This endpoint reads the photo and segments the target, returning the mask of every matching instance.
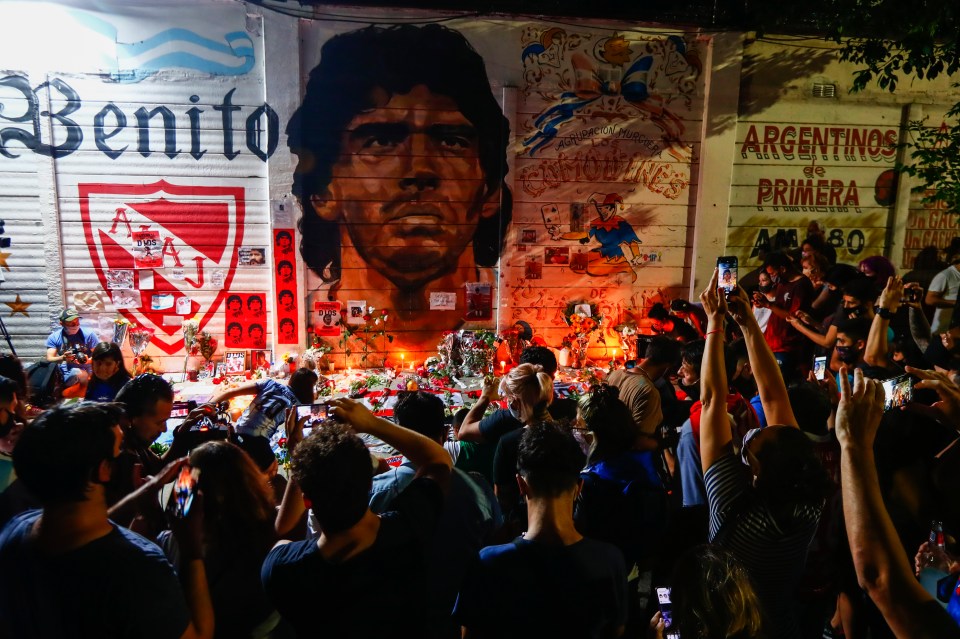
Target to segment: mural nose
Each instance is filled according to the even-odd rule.
[[[400,185],[403,190],[414,188],[419,191],[430,189],[436,189],[439,185],[439,179],[437,175],[433,173],[420,172],[414,175],[406,177],[401,179]]]

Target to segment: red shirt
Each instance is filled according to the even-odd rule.
[[[774,353],[793,352],[800,351],[807,347],[808,341],[804,335],[792,327],[787,320],[773,313],[770,317],[763,335]],[[809,311],[814,297],[814,289],[808,278],[802,275],[794,281],[781,281],[776,290],[776,297],[773,304],[791,314],[795,314],[798,310]]]

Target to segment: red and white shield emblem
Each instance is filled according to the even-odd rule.
[[[171,356],[184,347],[179,321],[172,326],[168,318],[177,314],[184,318],[197,317],[201,330],[216,313],[231,285],[244,235],[245,200],[244,187],[180,186],[161,181],[149,185],[90,183],[78,185],[81,217],[90,257],[104,291],[108,291],[107,270],[136,269],[131,233],[139,231],[158,231],[163,255],[163,268],[138,270],[138,284],[141,298],[139,307],[117,311],[130,321],[155,330],[152,343]],[[156,296],[191,299],[190,314],[178,313],[174,308],[153,308]],[[153,286],[148,291],[141,285],[146,271],[153,274]],[[223,283],[214,280],[213,273],[222,272]]]

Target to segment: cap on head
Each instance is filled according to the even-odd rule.
[[[80,318],[80,316],[76,309],[72,308],[65,308],[61,313],[59,317],[60,322],[70,322],[76,320]]]

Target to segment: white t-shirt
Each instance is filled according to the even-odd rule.
[[[960,271],[954,266],[950,266],[934,276],[927,291],[942,292],[944,301],[955,301],[960,291]],[[937,335],[948,330],[953,312],[953,308],[936,308],[930,327],[933,335]]]

